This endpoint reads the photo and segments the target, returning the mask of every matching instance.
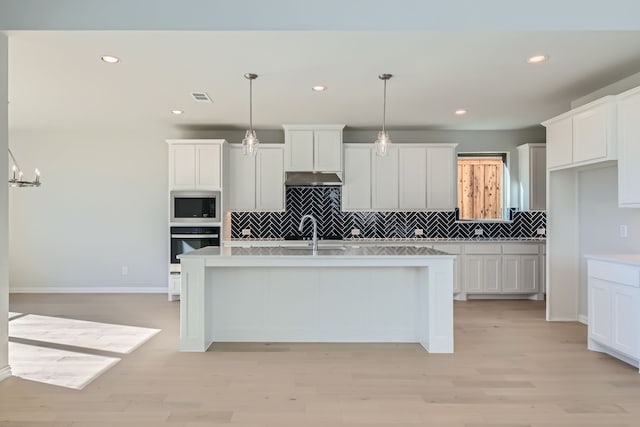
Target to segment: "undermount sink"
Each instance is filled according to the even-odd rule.
[[[309,246],[282,246],[285,252],[295,254],[300,254],[309,255],[313,254],[313,249]],[[343,246],[331,246],[329,247],[319,247],[317,251],[318,254],[327,255],[338,255],[344,253],[347,248]]]

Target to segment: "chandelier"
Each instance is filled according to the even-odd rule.
[[[12,171],[11,178],[7,181],[11,187],[37,187],[41,185],[40,178],[40,172],[36,167],[35,172],[35,179],[32,181],[28,181],[23,179],[23,173],[16,160],[10,148],[8,152],[12,162]]]

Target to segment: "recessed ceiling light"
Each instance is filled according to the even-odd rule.
[[[108,55],[104,55],[100,57],[102,61],[108,63],[117,63],[121,60],[119,58],[114,56]]]
[[[527,59],[527,62],[531,64],[544,62],[548,60],[550,58],[546,55],[536,55]]]
[[[185,112],[182,110],[171,110],[171,113],[175,115],[181,115]]]
[[[463,115],[467,114],[468,111],[465,109],[457,109],[455,112],[456,115]]]
[[[312,90],[317,92],[321,92],[326,90],[327,88],[326,86],[322,85],[316,85],[312,87]]]

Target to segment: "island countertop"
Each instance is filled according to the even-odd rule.
[[[423,266],[436,259],[449,259],[453,260],[455,256],[445,252],[426,247],[396,246],[329,247],[319,248],[317,255],[313,255],[310,247],[205,247],[179,256],[180,260],[197,259],[204,259],[206,266],[239,266],[243,265],[264,266],[312,266],[369,265]]]

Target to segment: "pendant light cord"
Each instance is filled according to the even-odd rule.
[[[250,83],[250,131],[253,132],[252,121],[252,88],[253,78],[249,79]]]
[[[382,129],[383,133],[385,132],[386,124],[386,93],[387,83],[387,79],[385,79],[384,82],[383,101],[383,124]]]

